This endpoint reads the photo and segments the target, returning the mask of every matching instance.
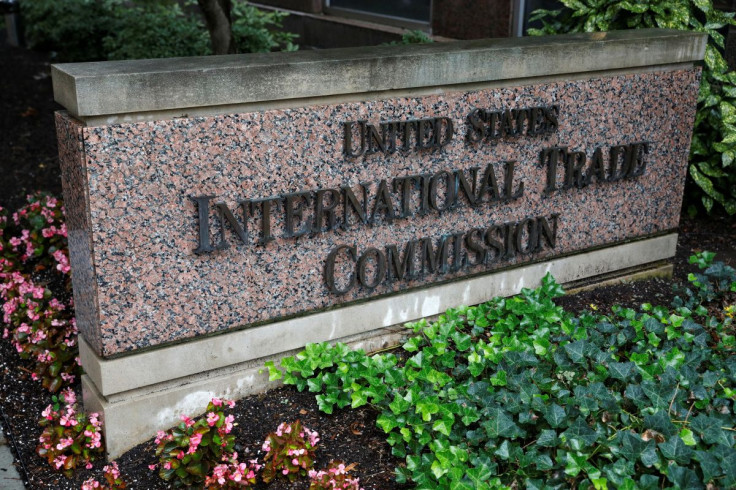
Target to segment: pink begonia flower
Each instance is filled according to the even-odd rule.
[[[103,467],[103,471],[104,473],[108,473],[114,478],[112,479],[117,479],[120,477],[120,473],[119,468],[117,462],[113,461],[108,465]]]
[[[190,427],[194,425],[195,423],[195,421],[187,416],[183,414],[181,416],[180,414],[180,419],[184,422],[185,422],[186,427]]]
[[[91,436],[87,436],[92,438],[90,442],[85,445],[90,448],[97,448],[101,447],[101,433],[97,432],[93,432]]]
[[[60,469],[64,464],[67,458],[67,456],[61,455],[56,458],[55,458],[53,462],[56,468],[56,469]]]
[[[185,454],[181,449],[177,455],[177,459],[181,460],[182,459],[184,458]]]
[[[190,445],[199,445],[201,442],[202,438],[202,434],[200,433],[196,433],[191,436],[189,441]]]
[[[158,467],[157,466],[156,464],[152,464],[148,465],[149,470],[153,471],[154,470]]]
[[[269,440],[266,440],[263,444],[261,449],[262,449],[263,452],[267,452],[266,453],[271,451],[271,449]]]
[[[211,403],[212,401],[213,406],[222,406],[222,400],[218,398],[212,398]]]
[[[86,470],[87,468],[88,470],[93,468],[93,464],[91,462],[87,462],[87,464],[85,466]]]
[[[228,415],[225,419],[225,431],[226,433],[230,433],[233,427],[234,417],[233,415]]]
[[[76,403],[76,395],[72,388],[69,387],[62,391],[62,394],[67,405],[72,405]]]
[[[99,488],[100,488],[100,483],[94,479],[90,478],[91,479],[84,481],[81,487],[81,490],[93,490]]]
[[[293,458],[295,459],[292,459],[292,464],[296,466],[299,466],[299,462],[297,458]]]
[[[214,426],[215,424],[219,419],[219,415],[213,412],[211,412],[207,414],[207,422],[210,427]]]
[[[35,373],[31,373],[31,377],[33,381],[38,381],[40,379],[37,373],[33,372]]]
[[[229,407],[230,408],[234,408],[235,406],[235,401],[231,400],[228,400],[227,403]]]
[[[287,475],[289,474],[289,470],[285,468],[285,469],[282,470],[282,474]]]
[[[163,440],[165,439],[167,435],[164,431],[160,430],[159,430],[155,439],[155,443],[158,444]]]
[[[62,450],[72,445],[74,441],[73,440],[72,438],[62,438],[56,446],[57,451],[58,450]]]
[[[171,462],[167,461],[164,464],[164,469],[171,469]]]
[[[50,403],[42,413],[42,416],[46,418],[48,420],[52,420],[53,418],[53,416],[51,415],[53,411],[53,408],[51,404]]]

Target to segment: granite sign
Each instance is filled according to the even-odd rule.
[[[562,283],[658,266],[673,256],[700,71],[693,63],[703,57],[704,36],[663,29],[538,39],[490,40],[431,45],[53,66],[56,99],[69,110],[57,115],[81,356],[87,373],[83,379],[85,403],[104,413],[111,456],[175,421],[179,413],[200,410],[212,395],[238,397],[266,387],[262,364],[312,342],[338,339],[371,349],[398,341],[403,322],[440,313],[447,307],[479,302],[535,284],[548,271]],[[154,418],[135,414],[154,411]]]

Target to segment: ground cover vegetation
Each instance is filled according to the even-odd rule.
[[[63,203],[50,195],[39,193],[27,196],[28,204],[12,214],[0,207],[0,302],[2,306],[3,338],[10,341],[20,357],[35,365],[30,377],[50,392],[51,403],[40,413],[37,454],[55,470],[70,478],[79,467],[91,469],[95,460],[104,457],[104,442],[102,438],[102,421],[97,413],[86,414],[77,404],[77,376],[81,373],[72,299],[68,295],[70,288],[70,271]],[[267,483],[279,477],[294,481],[298,477],[310,477],[312,489],[359,489],[359,479],[350,476],[351,466],[335,460],[326,469],[313,469],[319,435],[299,422],[280,424],[276,431],[267,435],[261,448],[263,455],[262,465],[256,458],[242,463],[235,449],[235,437],[231,433],[235,425],[235,416],[224,411],[235,406],[235,402],[214,398],[206,408],[206,416],[194,419],[182,414],[180,424],[168,431],[160,431],[155,439],[158,463],[149,465],[151,471],[158,469],[159,478],[178,487],[236,488],[253,486],[258,478]],[[112,462],[103,468],[103,483],[91,477],[81,485],[86,489],[122,489],[128,486],[116,463]],[[65,291],[61,300],[54,296],[51,289]]]
[[[708,37],[690,153],[689,178],[686,196],[689,202],[689,213],[696,213],[698,204],[708,212],[720,207],[730,215],[736,214],[736,71],[730,70],[724,58],[724,29],[731,25],[736,25],[735,12],[723,12],[714,8],[711,0],[661,0],[650,2],[637,2],[626,0],[560,0],[565,8],[557,10],[536,10],[530,20],[541,22],[541,27],[528,30],[530,35],[541,35],[643,28],[668,28],[706,33]]]
[[[669,308],[644,303],[639,310],[614,306],[612,315],[572,314],[552,301],[564,292],[549,274],[537,289],[523,289],[520,295],[447,311],[434,322],[421,321],[409,324],[408,339],[399,351],[371,355],[339,345],[310,344],[299,355],[266,365],[272,378],[315,393],[318,408],[326,413],[368,405],[380,412],[375,422],[384,431],[394,456],[405,459],[395,470],[398,484],[409,482],[420,488],[500,488],[524,485],[528,488],[704,488],[736,486],[736,414],[736,339],[733,322],[736,311],[736,272],[704,251],[689,259],[701,270],[690,274]],[[80,411],[72,388],[80,371],[72,300],[56,299],[50,289],[68,291],[70,273],[62,201],[41,193],[28,196],[28,204],[12,215],[0,209],[0,289],[5,337],[12,343],[19,355],[36,363],[31,377],[55,395],[41,415],[38,454],[54,469],[70,477],[78,467],[88,468],[104,453],[100,417]],[[359,488],[359,480],[349,474],[354,466],[333,460],[326,469],[313,469],[319,435],[297,422],[280,424],[276,431],[267,435],[256,457],[240,462],[234,436],[235,416],[224,411],[235,402],[213,399],[198,420],[182,415],[180,425],[156,435],[156,463],[149,468],[174,486],[246,487],[281,479],[310,478],[310,488]],[[125,478],[114,465],[103,470],[107,485],[92,478],[84,482],[87,488],[125,488]]]
[[[31,48],[52,52],[58,61],[92,61],[209,55],[213,53],[212,43],[204,20],[194,0],[63,0],[24,0],[21,4],[21,12],[24,20],[26,41]],[[260,10],[244,1],[236,0],[232,4],[230,25],[234,42],[234,52],[266,52],[279,49],[296,51],[296,35],[282,30],[282,21],[288,14],[282,12]]]
[[[376,422],[385,432],[395,455],[406,459],[396,470],[398,482],[413,482],[420,488],[480,489],[485,488],[706,488],[730,488],[736,486],[736,419],[734,403],[736,399],[736,342],[733,325],[734,307],[720,303],[726,295],[732,303],[736,289],[736,270],[713,261],[713,254],[701,253],[690,258],[703,272],[689,275],[690,286],[681,291],[671,308],[643,304],[640,310],[616,307],[612,316],[569,313],[552,301],[564,292],[548,274],[537,289],[525,289],[513,298],[498,298],[479,306],[450,309],[435,322],[420,321],[409,325],[414,333],[398,352],[372,355],[350,350],[344,345],[313,344],[294,357],[284,359],[279,367],[269,363],[270,377],[315,393],[318,405],[323,412],[369,404],[381,412]],[[705,305],[719,304],[714,311],[707,309]]]

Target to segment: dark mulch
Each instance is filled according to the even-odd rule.
[[[0,85],[0,206],[15,209],[21,206],[27,193],[42,190],[60,194],[60,181],[52,112],[60,107],[53,103],[48,60],[44,55],[9,47],[3,43],[0,47],[0,65],[3,69]],[[294,388],[283,388],[239,401],[233,412],[239,424],[234,431],[241,454],[251,454],[259,448],[266,434],[275,429],[280,422],[300,419],[309,427],[318,431],[322,438],[316,465],[324,466],[332,459],[341,459],[348,463],[357,463],[357,473],[365,489],[399,488],[393,481],[393,469],[400,461],[393,458],[380,430],[375,427],[376,412],[366,407],[356,410],[345,410],[330,416],[319,413],[312,394],[298,393]],[[37,383],[30,380],[29,365],[19,359],[8,342],[0,342],[0,409],[4,429],[14,445],[17,465],[25,477],[30,488],[79,488],[82,481],[91,476],[101,477],[102,462],[98,462],[93,470],[79,470],[72,481],[52,471],[45,461],[35,455],[37,439],[41,431],[37,424],[41,412],[50,401],[50,396]],[[726,217],[702,221],[683,218],[675,263],[675,282],[682,282],[693,268],[687,264],[687,258],[693,251],[708,250],[717,252],[720,259],[736,266],[736,220]],[[659,279],[606,287],[562,298],[559,303],[573,311],[581,311],[595,304],[599,312],[609,312],[614,303],[636,308],[643,302],[668,305],[673,296],[671,282]],[[123,476],[133,489],[167,488],[147,466],[155,462],[153,440],[131,450],[118,460]],[[294,484],[276,483],[268,488],[308,488],[306,480]]]

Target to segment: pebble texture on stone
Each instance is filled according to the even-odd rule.
[[[322,309],[431,284],[660,233],[677,228],[700,74],[695,68],[384,100],[343,103],[240,114],[85,127],[62,112],[57,119],[69,228],[74,285],[79,329],[96,352],[105,357]],[[274,212],[274,242],[243,245],[230,233],[230,249],[197,256],[197,210],[190,196],[215,195],[239,216],[238,201],[294,192],[369,182],[374,193],[378,181],[408,175],[495,165],[499,176],[504,161],[517,160],[514,183],[524,182],[524,195],[516,201],[491,203],[389,221],[382,214],[376,223],[292,238],[282,237],[282,211]],[[324,279],[325,261],[330,251],[339,244],[356,245],[359,251],[394,244],[401,249],[407,241],[440,236],[559,212],[556,248],[444,274],[429,274],[417,280],[382,283],[370,290],[358,286],[342,296],[329,292]],[[547,170],[538,163],[540,150],[560,145],[592,155],[595,148],[650,141],[646,172],[642,176],[543,195]],[[445,116],[452,118],[456,132],[452,142],[442,149],[351,158],[343,155],[342,122],[364,119],[371,123]],[[465,140],[466,117],[473,108],[497,110],[559,105],[559,129],[550,135],[508,137],[497,143],[471,144]],[[213,210],[211,235],[219,234]]]

